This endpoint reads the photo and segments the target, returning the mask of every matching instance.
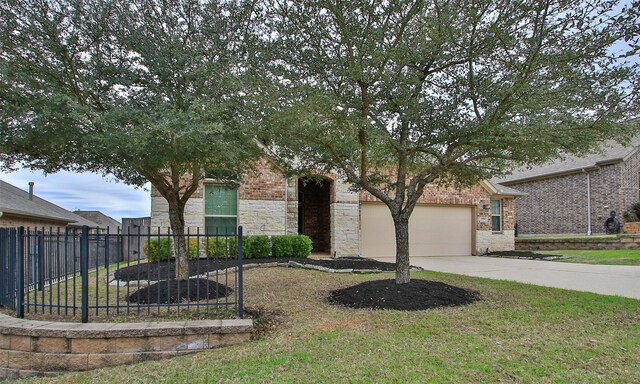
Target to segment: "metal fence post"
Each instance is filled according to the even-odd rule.
[[[239,225],[238,230],[238,248],[237,263],[238,285],[238,314],[239,318],[243,319],[243,240],[243,227]]]
[[[45,273],[44,245],[44,231],[37,231],[36,234],[37,241],[36,244],[37,250],[36,255],[37,253],[37,267],[36,265],[37,273],[37,287],[38,291],[42,291],[44,289]]]
[[[24,227],[19,227],[17,231],[17,253],[16,257],[17,263],[17,274],[16,278],[17,282],[16,307],[16,316],[19,318],[24,318],[24,250]]]
[[[82,229],[80,241],[80,264],[81,286],[81,320],[83,324],[88,322],[88,272],[89,240],[89,226],[83,226]]]

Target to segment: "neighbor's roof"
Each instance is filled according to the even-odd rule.
[[[632,140],[628,145],[622,145],[614,141],[607,141],[601,147],[601,151],[583,156],[568,156],[563,159],[558,159],[541,166],[529,168],[523,168],[516,170],[510,175],[500,178],[491,179],[493,183],[513,183],[568,174],[597,169],[597,167],[612,164],[624,161],[636,152],[640,147],[640,135]]]
[[[492,180],[484,180],[481,184],[490,192],[495,195],[502,196],[515,197],[524,196],[528,194],[521,192],[517,190],[503,185],[496,182]]]
[[[89,211],[77,210],[72,212],[73,213],[98,224],[102,228],[108,228],[115,229],[121,226],[121,223],[99,211]]]
[[[32,200],[29,199],[29,193],[6,182],[0,180],[0,214],[8,214],[25,217],[38,219],[42,219],[64,223],[73,226],[81,226],[86,225],[92,227],[96,227],[97,223],[90,221],[67,210],[34,195]]]

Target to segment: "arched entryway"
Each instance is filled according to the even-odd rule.
[[[330,215],[331,187],[332,181],[327,179],[298,179],[298,233],[309,236],[313,242],[313,252],[331,252],[331,219]]]

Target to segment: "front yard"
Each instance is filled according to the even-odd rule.
[[[373,274],[367,275],[333,274],[299,269],[270,268],[246,270],[245,275],[246,305],[250,311],[270,314],[259,321],[260,335],[257,340],[237,346],[166,360],[67,375],[55,378],[54,382],[76,383],[99,382],[134,382],[139,383],[172,382],[193,383],[218,382],[257,383],[263,382],[320,383],[345,382],[488,383],[505,382],[630,383],[640,378],[640,301],[498,281],[429,272],[414,272],[411,277],[440,281],[460,287],[478,290],[484,300],[462,307],[410,312],[349,309],[329,304],[326,299],[331,290],[368,280],[392,278],[393,274]]]
[[[567,256],[567,258],[558,259],[554,261],[576,263],[610,265],[625,265],[640,266],[640,250],[556,250],[552,251],[534,251],[543,254],[550,254]]]

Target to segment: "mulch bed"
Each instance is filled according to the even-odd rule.
[[[441,307],[451,307],[465,305],[481,300],[479,294],[475,291],[452,286],[444,283],[417,279],[413,279],[407,284],[396,284],[394,279],[374,280],[330,292],[329,302],[343,305],[352,308],[387,309],[410,311],[423,310]]]
[[[140,289],[126,298],[127,302],[143,304],[154,304],[158,303],[163,304],[174,303],[178,303],[186,301],[192,302],[204,300],[213,300],[227,296],[232,292],[231,288],[213,281],[205,279],[191,279],[187,280],[176,280],[160,281],[156,283]]]
[[[502,251],[498,252],[491,252],[482,256],[496,257],[511,258],[515,258],[535,260],[551,260],[565,257],[561,255],[547,254],[541,254],[529,251]]]
[[[244,259],[244,265],[270,263],[287,263],[291,261],[302,264],[320,266],[333,269],[347,269],[376,270],[390,272],[395,271],[395,263],[387,263],[365,258],[314,259],[304,258],[253,258],[255,259]],[[176,278],[174,260],[169,262],[153,263],[147,263],[121,268],[115,272],[114,278],[123,281],[138,281],[136,280],[149,281],[168,280]],[[196,276],[236,266],[235,260],[215,259],[198,259],[189,261],[189,276]]]

